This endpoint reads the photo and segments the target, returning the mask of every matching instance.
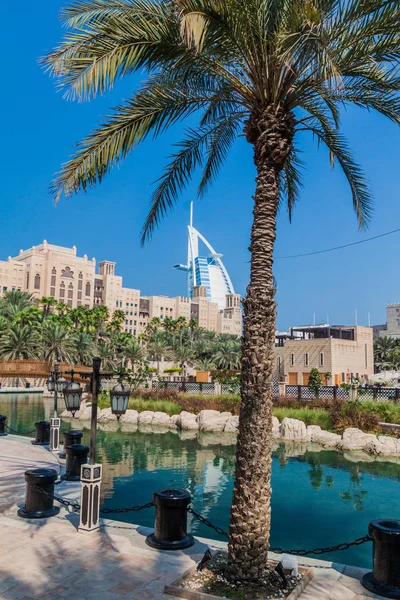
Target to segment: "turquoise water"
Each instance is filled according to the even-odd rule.
[[[272,522],[271,545],[286,548],[310,548],[330,546],[366,535],[369,521],[376,518],[400,518],[400,463],[373,460],[369,456],[341,453],[327,450],[313,451],[301,444],[276,443],[274,448],[272,486]],[[191,490],[194,509],[222,528],[228,529],[234,470],[235,437],[228,434],[158,433],[135,431],[135,426],[127,425],[118,430],[116,422],[105,425],[106,431],[98,431],[98,459],[104,464],[103,501],[106,507],[125,507],[150,502],[154,490],[167,487],[182,487]],[[9,415],[9,425],[22,433],[31,429],[35,420],[51,417],[52,401],[35,395],[0,396],[0,413]],[[326,559],[366,567],[371,566],[371,544],[367,544],[344,551],[325,555]],[[140,512],[112,516],[118,520],[152,527],[155,513],[151,509]],[[224,539],[207,527],[195,521],[191,523],[191,530],[197,535],[217,539]],[[62,424],[65,429],[82,427],[81,421],[67,421]],[[84,431],[84,442],[88,444],[89,432]]]

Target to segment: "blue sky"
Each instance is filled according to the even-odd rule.
[[[185,294],[184,274],[171,270],[174,263],[183,261],[186,255],[186,232],[190,200],[196,196],[194,184],[183,195],[180,202],[143,250],[140,246],[139,234],[147,209],[153,181],[160,175],[173,142],[179,140],[179,131],[170,132],[155,141],[150,140],[138,148],[98,187],[54,206],[47,189],[52,177],[71,152],[74,144],[87,133],[110,108],[129,96],[139,78],[122,81],[110,93],[89,103],[66,102],[55,89],[54,82],[38,68],[37,59],[58,42],[62,32],[57,16],[63,1],[45,0],[39,3],[23,0],[18,4],[8,2],[3,8],[3,41],[8,57],[2,64],[1,125],[3,143],[0,148],[2,169],[0,259],[47,239],[51,243],[77,247],[79,254],[117,261],[117,272],[124,276],[124,285],[137,288],[146,294]],[[399,149],[400,129],[377,115],[353,109],[343,114],[342,124],[357,157],[368,175],[376,202],[372,223],[368,231],[359,233],[347,184],[339,169],[331,170],[326,152],[315,145],[310,136],[302,138],[302,158],[305,162],[304,189],[290,226],[285,209],[279,214],[276,257],[312,251],[363,239],[400,227],[399,185],[400,157]],[[281,330],[291,325],[311,323],[315,312],[317,322],[325,321],[328,314],[331,323],[354,323],[354,309],[358,309],[358,323],[366,323],[369,311],[372,323],[385,322],[385,304],[400,300],[400,286],[398,273],[400,233],[379,240],[331,253],[289,260],[276,259],[275,270],[278,286],[278,325]],[[195,202],[195,225],[219,252],[224,253],[226,265],[237,291],[244,295],[249,275],[249,243],[255,175],[250,147],[239,139],[218,180],[205,198]]]

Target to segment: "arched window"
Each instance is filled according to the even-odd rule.
[[[73,286],[72,282],[71,282],[68,287],[68,299],[72,299],[73,297]]]
[[[63,281],[60,286],[60,299],[64,299],[65,297],[65,285]]]
[[[29,271],[26,276],[26,288],[29,289],[29,284],[30,276]]]
[[[80,272],[78,278],[78,290],[80,290],[80,292],[83,288],[83,274],[84,273]]]
[[[72,272],[69,266],[65,267],[61,272],[61,277],[68,278],[73,278],[74,274],[73,270]]]
[[[34,289],[38,290],[40,289],[40,285],[41,279],[39,274],[36,274],[34,280]]]
[[[56,275],[56,269],[54,266],[52,270],[52,275]]]
[[[51,272],[51,285],[53,288],[56,284],[56,274],[57,272],[55,267],[54,266]]]
[[[91,294],[91,286],[90,282],[87,282],[86,285],[86,289],[85,294],[86,296],[90,296]]]

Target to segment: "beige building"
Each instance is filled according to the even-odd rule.
[[[373,331],[371,327],[355,326],[337,326],[321,325],[306,327],[293,327],[290,332],[276,335],[275,349],[276,365],[275,378],[290,384],[307,385],[311,369],[317,368],[321,374],[331,372],[331,379],[326,383],[338,385],[350,382],[352,377],[357,377],[364,382],[374,375],[373,344]]]
[[[240,336],[242,332],[242,315],[240,307],[240,296],[232,293],[226,297],[226,308],[220,312],[217,303],[207,301],[206,288],[199,286],[194,289],[194,298],[158,296],[140,296],[140,290],[123,287],[123,278],[115,273],[116,263],[109,261],[100,262],[96,273],[96,260],[78,256],[76,247],[66,248],[50,244],[45,240],[42,244],[20,252],[16,258],[9,257],[7,261],[0,261],[0,293],[13,290],[27,291],[37,298],[48,296],[54,297],[58,302],[67,304],[72,308],[82,305],[90,308],[97,305],[106,305],[111,312],[122,310],[125,314],[124,330],[136,336],[144,332],[151,319],[157,317],[161,319],[183,317],[189,322],[191,318],[196,320],[200,327],[220,333],[230,333]]]

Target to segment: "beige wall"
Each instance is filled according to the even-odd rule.
[[[224,333],[240,336],[242,335],[243,317],[242,315],[240,295],[236,294],[230,294],[226,296],[226,307],[223,311],[219,311],[218,317],[217,328],[218,333]]]
[[[57,301],[65,303],[72,307],[83,305],[89,307],[93,306],[94,282],[96,263],[95,259],[89,260],[87,256],[81,257],[76,256],[76,246],[70,249],[52,245],[44,242],[25,251],[21,250],[19,255],[12,260],[23,265],[25,280],[22,290],[30,292],[34,297],[49,296],[55,297]]]
[[[286,383],[296,383],[295,379],[297,374],[297,384],[307,384],[309,374],[312,368],[317,368],[321,373],[332,372],[330,384],[339,383],[350,380],[351,375],[366,379],[371,378],[374,372],[373,355],[373,328],[361,327],[354,327],[355,341],[331,338],[302,340],[286,340],[283,347],[275,347],[275,376],[278,375],[279,363],[281,367],[281,373],[286,374]]]
[[[42,244],[20,252],[18,256],[0,262],[0,294],[5,291],[20,290],[29,292],[36,298],[51,296],[73,308],[81,305],[89,307],[96,305],[106,305],[112,314],[115,310],[122,310],[125,314],[124,330],[135,335],[142,334],[153,317],[157,317],[162,320],[168,317],[175,319],[183,316],[188,323],[192,317],[191,303],[198,305],[198,323],[200,327],[220,333],[231,333],[241,336],[242,326],[242,314],[240,306],[240,296],[236,294],[227,295],[226,308],[222,311],[218,311],[218,304],[207,301],[205,288],[200,287],[195,291],[196,297],[192,300],[186,297],[148,296],[140,297],[140,290],[123,287],[123,278],[115,274],[116,262],[103,261],[99,262],[99,272],[96,274],[96,259],[89,260],[87,255],[79,257],[75,246],[67,248],[50,244],[45,240]],[[141,298],[149,304],[148,312],[140,311],[140,302]]]

